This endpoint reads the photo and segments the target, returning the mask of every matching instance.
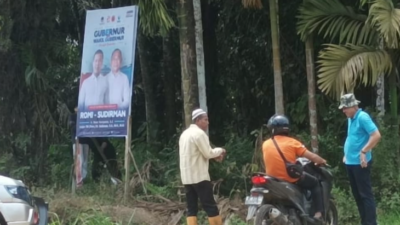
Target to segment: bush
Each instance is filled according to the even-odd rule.
[[[210,162],[210,173],[211,179],[215,181],[221,179],[223,179],[219,190],[221,195],[229,196],[234,192],[239,193],[243,196],[250,191],[250,179],[251,173],[256,171],[260,171],[260,169],[256,162],[253,162],[253,158],[254,154],[261,151],[260,149],[255,149],[253,142],[250,138],[240,138],[236,136],[232,135],[228,140],[224,147],[227,151],[227,155],[223,162],[219,163],[212,160]]]
[[[335,199],[336,206],[338,210],[339,220],[339,224],[350,224],[357,221],[359,217],[357,207],[356,205],[353,197],[349,191],[337,187],[333,187],[332,194]]]

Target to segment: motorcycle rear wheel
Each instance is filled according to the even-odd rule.
[[[271,225],[275,222],[273,220],[269,218],[269,212],[272,208],[276,208],[272,205],[268,205],[262,205],[257,211],[254,222],[254,225]]]

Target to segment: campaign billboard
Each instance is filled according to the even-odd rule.
[[[87,10],[86,19],[83,48],[79,90],[77,120],[76,126],[77,132],[77,137],[110,137],[127,136],[127,131],[128,121],[131,111],[132,88],[134,80],[133,76],[138,23],[138,6],[123,7],[107,9]]]

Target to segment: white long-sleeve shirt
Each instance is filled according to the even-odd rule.
[[[115,74],[111,72],[107,74],[107,78],[109,87],[109,103],[112,104],[117,104],[119,108],[127,108],[129,105],[131,101],[131,93],[129,81],[127,75],[119,71],[117,74]]]
[[[198,183],[205,180],[210,181],[209,168],[209,159],[211,159],[220,156],[223,150],[221,148],[217,148],[213,149],[210,147],[209,138],[207,134],[195,124],[193,124],[183,132],[180,137],[179,142],[180,168],[181,179],[183,184],[193,184]]]
[[[83,81],[83,82],[79,92],[78,103],[78,107],[87,109],[89,107],[87,106],[95,105],[99,105],[108,104],[108,85],[106,77],[100,74],[97,76],[93,74]]]

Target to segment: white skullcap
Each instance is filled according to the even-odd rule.
[[[207,113],[203,110],[201,109],[197,109],[193,111],[192,114],[192,120],[194,120],[199,116]]]

